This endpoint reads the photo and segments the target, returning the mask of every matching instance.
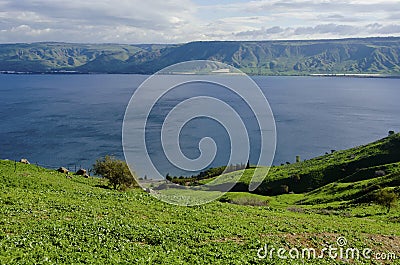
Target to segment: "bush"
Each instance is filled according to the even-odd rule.
[[[387,209],[387,213],[389,213],[391,208],[395,206],[396,206],[397,200],[398,199],[397,194],[393,191],[389,191],[385,189],[381,189],[376,193],[375,200],[376,203],[386,208]]]
[[[287,210],[291,212],[300,213],[304,213],[305,211],[303,208],[294,206],[290,206],[292,207],[288,207]]]
[[[94,165],[93,164],[94,173],[107,179],[108,179],[110,185],[115,189],[123,189],[135,186],[137,186],[137,183],[134,177],[131,173],[125,161],[118,160],[114,157],[110,156],[105,156],[104,158],[98,159]]]
[[[258,198],[252,197],[237,197],[239,198],[234,198],[230,200],[230,203],[240,205],[257,206],[268,206],[268,201],[266,200],[262,200]]]

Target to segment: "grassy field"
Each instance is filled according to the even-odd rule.
[[[387,214],[385,209],[370,202],[361,200],[367,193],[362,191],[373,185],[378,185],[382,188],[398,191],[399,170],[400,165],[382,154],[386,154],[391,157],[395,153],[388,151],[400,136],[396,135],[373,144],[348,151],[343,151],[301,163],[272,168],[271,178],[265,181],[269,186],[274,181],[289,179],[297,171],[303,180],[310,172],[326,172],[325,161],[331,161],[327,168],[335,172],[333,165],[347,165],[345,173],[340,179],[332,174],[326,184],[323,176],[312,191],[273,195],[251,194],[243,191],[226,193],[220,200],[205,205],[189,207],[175,206],[161,202],[139,189],[120,192],[105,188],[107,184],[103,179],[75,176],[71,179],[53,170],[7,161],[0,161],[0,185],[2,192],[0,198],[0,264],[220,264],[400,264],[400,258],[396,260],[391,255],[400,256],[400,215],[397,207]],[[293,258],[287,253],[291,249],[315,248],[318,256],[324,247],[339,247],[337,240],[342,237],[348,241],[343,249],[352,248],[362,251],[369,247],[372,251],[369,258],[342,255],[332,259],[325,253],[324,258],[295,257],[296,252],[292,251]],[[381,158],[380,163],[365,164],[365,168],[358,167],[353,173],[351,165],[372,157]],[[277,252],[279,248],[284,248],[287,259],[280,258]],[[385,176],[374,176],[377,168],[385,171]],[[268,256],[263,258],[264,248],[267,244]],[[389,260],[378,260],[380,253]],[[247,169],[244,176],[251,175],[252,169]],[[277,250],[269,255],[272,248]]]

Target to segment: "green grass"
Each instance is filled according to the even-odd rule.
[[[362,205],[345,209],[331,207],[323,212],[321,207],[309,205],[298,211],[289,207],[301,207],[294,204],[307,195],[289,194],[267,198],[260,195],[240,193],[229,193],[224,196],[229,199],[249,198],[268,201],[268,205],[262,206],[239,205],[232,203],[214,202],[204,205],[192,207],[175,206],[161,202],[139,189],[122,192],[102,188],[106,183],[101,179],[87,179],[77,176],[67,180],[64,174],[30,165],[17,163],[16,171],[12,161],[0,161],[0,185],[2,192],[0,198],[0,264],[78,264],[82,263],[97,264],[301,264],[301,261],[288,262],[277,258],[261,260],[257,257],[257,250],[266,244],[276,247],[314,247],[320,250],[326,242],[334,246],[338,236],[347,237],[349,246],[360,248],[370,247],[375,251],[398,251],[400,236],[399,215],[396,211],[384,216],[381,208],[373,205]],[[306,260],[305,264],[342,264],[346,262],[327,258],[323,260]],[[377,264],[367,260],[361,260],[360,264]]]
[[[370,184],[388,186],[400,186],[400,180],[399,176],[400,168],[400,134],[396,134],[370,144],[336,152],[309,160],[282,166],[276,166],[269,168],[254,168],[244,171],[237,171],[222,176],[218,179],[215,179],[207,184],[217,186],[226,183],[234,183],[238,178],[239,180],[233,190],[246,192],[254,173],[260,175],[264,175],[265,179],[254,193],[268,196],[284,194],[281,185],[287,185],[290,191],[298,194],[309,192],[333,183],[341,182],[346,183],[351,183],[362,180],[370,180],[372,182],[359,183],[357,184],[370,186]],[[385,171],[386,177],[378,178],[373,174],[380,170]],[[345,186],[345,184],[341,184],[338,186]],[[203,183],[208,183],[204,179]]]
[[[255,194],[248,193],[242,192],[229,192],[225,194],[219,199],[219,201],[224,202],[228,202],[234,204],[242,205],[257,206],[268,206],[270,201],[270,198],[268,197]]]

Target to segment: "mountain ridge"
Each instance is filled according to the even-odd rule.
[[[0,44],[0,72],[7,73],[21,72],[40,73],[61,73],[65,72],[92,73],[152,74],[167,66],[177,63],[190,60],[216,60],[236,67],[248,74],[259,75],[299,75],[322,74],[369,74],[400,75],[400,37],[388,37],[384,38],[357,38],[324,40],[254,41],[199,41],[180,44],[88,44],[52,42],[5,44]]]

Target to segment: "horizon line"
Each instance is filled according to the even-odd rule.
[[[0,43],[0,45],[8,45],[29,44],[27,45],[36,44],[66,44],[101,45],[160,45],[182,45],[191,43],[210,42],[271,42],[302,42],[325,41],[336,41],[357,40],[380,39],[400,39],[400,36],[371,36],[367,37],[361,37],[331,38],[301,39],[291,39],[261,40],[197,40],[185,42],[173,43],[128,43],[106,42],[79,42],[57,41],[46,41],[24,42],[5,42]]]

